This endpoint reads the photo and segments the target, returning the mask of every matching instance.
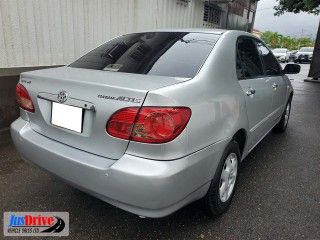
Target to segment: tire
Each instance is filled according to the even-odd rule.
[[[206,215],[213,216],[218,216],[226,212],[232,200],[236,187],[238,181],[240,161],[241,161],[241,156],[238,143],[233,139],[227,146],[223,154],[213,179],[211,182],[209,189],[207,193],[202,200],[202,205]],[[220,192],[223,193],[225,194],[220,194]],[[221,187],[226,186],[228,187]],[[222,190],[225,189],[225,191]]]
[[[286,131],[288,124],[290,116],[291,110],[291,99],[290,99],[287,104],[282,115],[281,119],[277,125],[273,128],[273,132],[278,133],[282,133]]]

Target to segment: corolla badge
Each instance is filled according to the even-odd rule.
[[[57,99],[59,103],[63,103],[67,101],[68,98],[68,94],[64,91],[63,90],[59,92],[58,95]]]

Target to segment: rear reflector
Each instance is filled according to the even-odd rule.
[[[16,87],[16,95],[17,101],[19,105],[21,108],[30,112],[35,112],[34,106],[31,98],[27,90],[22,84],[18,83]]]
[[[163,143],[171,141],[181,133],[187,124],[191,116],[191,110],[186,107],[142,107],[139,113],[139,108],[128,108],[122,109],[113,114],[107,124],[107,132],[112,136],[124,139],[147,143]]]

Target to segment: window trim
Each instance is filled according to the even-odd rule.
[[[256,51],[259,57],[261,63],[262,69],[262,75],[258,75],[253,77],[249,77],[239,78],[237,75],[238,80],[240,81],[244,80],[257,79],[265,78],[266,76],[265,68],[264,64],[262,60],[256,44],[254,40],[257,38],[255,38],[250,36],[242,35],[237,38],[235,53],[236,51],[236,58],[239,53],[238,50],[238,46],[239,40],[244,39],[248,39],[252,41],[254,41],[254,45],[256,46]],[[242,63],[240,55],[239,56],[241,62],[242,70],[243,68]]]

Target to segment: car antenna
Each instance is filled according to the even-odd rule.
[[[186,44],[190,42],[185,40],[177,33],[175,32],[173,33],[177,36],[180,41],[186,43]]]

